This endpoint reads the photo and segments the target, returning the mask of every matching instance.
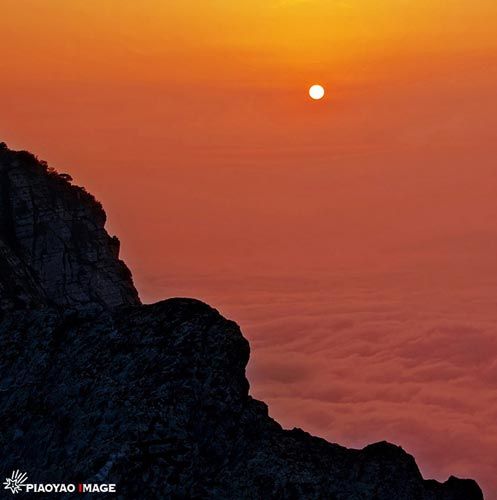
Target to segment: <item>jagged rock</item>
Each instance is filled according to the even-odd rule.
[[[139,305],[130,278],[122,266],[103,227],[106,216],[90,196],[55,179],[44,168],[23,174],[21,161],[2,186],[1,221],[11,221],[2,227],[0,288],[3,303],[10,305],[0,321],[0,465],[6,476],[12,470],[22,468],[33,482],[116,482],[118,499],[153,498],[395,500],[481,500],[483,496],[475,481],[451,478],[445,483],[423,480],[413,458],[399,447],[382,442],[354,451],[312,436],[299,429],[287,431],[268,416],[266,405],[251,398],[244,368],[249,358],[249,346],[236,324],[223,318],[217,311],[194,299],[171,299],[152,305]],[[66,241],[65,259],[71,266],[45,267],[42,256],[49,250],[48,262],[58,262],[57,247],[50,239]],[[97,277],[75,281],[73,270],[88,267],[88,252],[93,256],[91,270]],[[110,289],[94,299],[97,290],[90,289],[98,279],[104,281]],[[39,231],[40,221],[56,221],[44,237]],[[60,283],[70,284],[71,294],[66,297],[59,287]],[[85,226],[83,236],[70,230],[80,222]],[[26,209],[20,213],[14,208],[27,198]],[[87,308],[92,299],[106,307]],[[2,152],[0,165],[6,164],[5,158],[15,154]],[[26,242],[35,239],[33,251]],[[80,251],[79,241],[84,242],[85,253]],[[0,175],[10,170],[2,165]],[[26,309],[30,301],[38,306]],[[4,234],[16,236],[5,241]],[[106,258],[101,268],[97,260]]]
[[[119,258],[119,240],[109,236],[104,228],[106,216],[102,206],[82,188],[71,185],[69,176],[57,174],[29,153],[11,151],[2,143],[0,149],[0,308],[4,310],[24,305],[31,307],[42,304],[81,308],[86,307],[112,307],[139,303],[138,295],[133,285],[130,271]]]

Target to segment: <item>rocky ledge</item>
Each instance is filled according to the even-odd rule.
[[[423,479],[412,456],[396,446],[383,442],[356,451],[313,437],[300,429],[286,430],[268,416],[267,405],[250,397],[245,371],[250,349],[237,325],[203,303],[190,299],[171,299],[152,305],[141,305],[126,266],[118,258],[118,242],[104,231],[105,215],[99,203],[82,189],[71,185],[69,176],[58,174],[27,152],[13,152],[0,144],[0,412],[0,465],[5,476],[20,468],[27,473],[31,482],[71,482],[116,483],[117,493],[112,496],[123,499],[150,498],[397,500],[481,500],[483,496],[475,481],[450,478],[444,483]]]

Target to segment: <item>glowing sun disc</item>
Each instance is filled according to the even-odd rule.
[[[309,96],[314,100],[319,100],[323,98],[325,93],[325,89],[320,85],[312,85],[309,90]]]

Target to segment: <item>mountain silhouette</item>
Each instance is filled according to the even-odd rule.
[[[475,481],[451,477],[444,483],[423,479],[413,457],[397,446],[382,441],[358,451],[330,443],[298,429],[285,430],[268,415],[267,405],[250,397],[245,370],[251,349],[236,323],[222,317],[217,311],[196,299],[174,298],[151,305],[141,304],[128,267],[119,259],[119,241],[105,231],[106,215],[101,205],[85,189],[72,185],[70,175],[58,173],[30,153],[12,151],[0,143],[0,423],[1,471],[7,477],[20,468],[33,483],[83,482],[116,484],[115,499],[266,499],[403,500],[480,500],[484,496]]]

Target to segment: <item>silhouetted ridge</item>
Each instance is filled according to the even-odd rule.
[[[171,299],[151,305],[140,305],[129,271],[118,258],[118,243],[104,231],[105,213],[93,197],[28,153],[11,151],[0,145],[0,296],[3,313],[0,323],[0,429],[1,467],[6,475],[20,468],[34,482],[116,482],[118,499],[272,499],[389,500],[482,500],[482,493],[475,481],[451,478],[445,483],[423,480],[413,457],[398,447],[382,441],[357,451],[330,443],[298,429],[287,431],[268,416],[267,405],[250,397],[245,371],[250,347],[237,326],[204,303],[190,299]]]

